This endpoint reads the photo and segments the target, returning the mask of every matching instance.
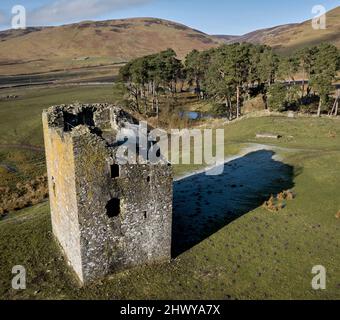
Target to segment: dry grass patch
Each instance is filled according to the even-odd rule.
[[[34,179],[27,183],[17,183],[16,188],[12,189],[8,187],[0,187],[0,192],[2,195],[0,202],[0,216],[2,217],[11,211],[16,211],[39,203],[48,198],[47,176],[43,175]]]
[[[285,208],[286,204],[285,202],[288,201],[294,200],[296,196],[292,191],[288,190],[286,191],[284,191],[275,196],[272,195],[269,200],[264,203],[263,206],[265,209],[271,212],[277,212]]]
[[[336,218],[339,219],[340,219],[340,210],[339,210],[336,215]]]

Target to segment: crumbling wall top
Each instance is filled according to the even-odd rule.
[[[73,129],[81,125],[86,126],[93,130],[96,129],[99,131],[117,131],[121,128],[127,127],[132,124],[137,124],[137,120],[121,108],[111,104],[83,104],[78,103],[74,104],[53,106],[43,112],[47,115],[48,127],[56,129],[60,129],[65,133],[74,131]]]
[[[147,136],[149,128],[147,128],[147,132],[139,131],[139,124],[138,120],[118,106],[110,104],[83,104],[78,103],[74,104],[53,106],[44,111],[44,116],[47,121],[48,128],[56,131],[61,138],[69,136],[78,140],[79,136],[90,144],[95,143],[104,143],[114,158],[121,159],[117,152],[122,143],[130,149],[129,158],[134,158],[136,154],[138,163],[150,163],[148,152],[153,144],[147,140]],[[154,162],[168,164],[167,160],[160,154]],[[139,143],[146,140],[146,145]]]

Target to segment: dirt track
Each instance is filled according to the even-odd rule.
[[[36,146],[21,144],[0,144],[0,148],[12,148],[28,150],[33,151],[39,152],[43,152],[45,148]]]

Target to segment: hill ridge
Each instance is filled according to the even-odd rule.
[[[3,75],[28,74],[53,70],[69,70],[69,69],[122,63],[141,56],[155,53],[172,47],[178,54],[179,58],[184,58],[187,53],[194,49],[201,50],[212,48],[224,43],[245,42],[258,43],[270,45],[279,52],[289,52],[302,47],[318,44],[324,41],[328,41],[340,47],[340,6],[327,13],[327,22],[328,28],[324,30],[313,30],[310,20],[300,23],[294,23],[281,25],[254,31],[242,36],[222,35],[210,35],[181,23],[159,18],[147,17],[138,17],[123,19],[112,19],[101,21],[94,21],[90,20],[58,26],[36,27],[30,27],[24,30],[8,30],[0,31],[0,63]]]

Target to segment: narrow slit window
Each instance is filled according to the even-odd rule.
[[[53,191],[54,197],[56,197],[56,186],[55,179],[56,178],[52,177],[52,181]]]

